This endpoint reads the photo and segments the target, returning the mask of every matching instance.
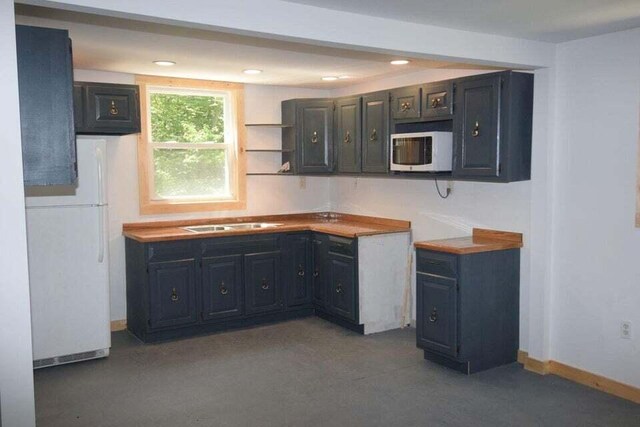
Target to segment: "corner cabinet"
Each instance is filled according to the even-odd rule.
[[[533,74],[508,72],[465,78],[456,81],[455,110],[453,121],[454,143],[454,160],[453,177],[483,181],[509,182],[514,181],[529,180],[531,171],[531,150],[533,99]]]
[[[307,100],[293,100],[283,101],[282,106],[283,123],[295,125],[292,129],[283,129],[283,150],[295,153],[294,155],[283,155],[283,161],[290,161],[293,174],[325,174],[333,171],[333,152],[334,104],[333,100],[315,99]]]
[[[520,254],[519,248],[461,255],[417,249],[416,306],[416,328],[417,346],[424,351],[424,358],[469,374],[516,361],[519,341],[519,276]]]
[[[18,74],[24,179],[25,186],[46,185],[73,185],[77,179],[77,164],[74,126],[73,103],[73,75],[71,42],[66,30],[51,29],[18,25],[16,31]]]
[[[75,128],[77,134],[118,135],[124,135],[140,132],[140,118],[139,87],[135,85],[113,84],[86,82],[75,82],[73,87]]]

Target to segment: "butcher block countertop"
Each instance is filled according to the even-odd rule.
[[[351,238],[362,236],[404,232],[410,231],[411,223],[408,221],[330,212],[316,213],[223,218],[209,218],[173,221],[145,222],[123,224],[123,235],[140,242],[151,242],[232,236],[300,231],[311,231]],[[254,222],[277,223],[277,226],[259,229],[249,229],[202,232],[195,233],[184,229],[184,227],[202,225],[231,224],[247,223]]]
[[[472,236],[438,240],[414,242],[416,249],[420,249],[457,254],[468,254],[519,248],[523,248],[523,238],[521,233],[517,233],[502,231],[474,228]]]

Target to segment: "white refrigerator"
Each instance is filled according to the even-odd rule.
[[[26,207],[32,322],[34,368],[49,366],[108,356],[110,345],[109,275],[108,268],[108,229],[105,152],[107,143],[103,140],[77,138],[78,186],[32,187],[26,189]]]

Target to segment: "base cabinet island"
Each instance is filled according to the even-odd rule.
[[[334,213],[313,213],[273,216],[124,224],[123,231],[126,241],[127,307],[127,328],[143,342],[153,342],[307,316],[315,315],[360,333],[367,334],[402,327],[403,296],[410,283],[407,259],[410,255],[410,222]]]

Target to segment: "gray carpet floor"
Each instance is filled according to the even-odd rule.
[[[362,337],[316,317],[160,344],[144,345],[125,332],[114,333],[110,358],[38,370],[35,375],[37,419],[39,427],[100,426],[148,426],[161,427],[214,426],[640,426],[640,406],[554,376],[544,377],[525,371],[516,363],[467,377],[425,360],[415,345],[415,329],[398,330]]]

